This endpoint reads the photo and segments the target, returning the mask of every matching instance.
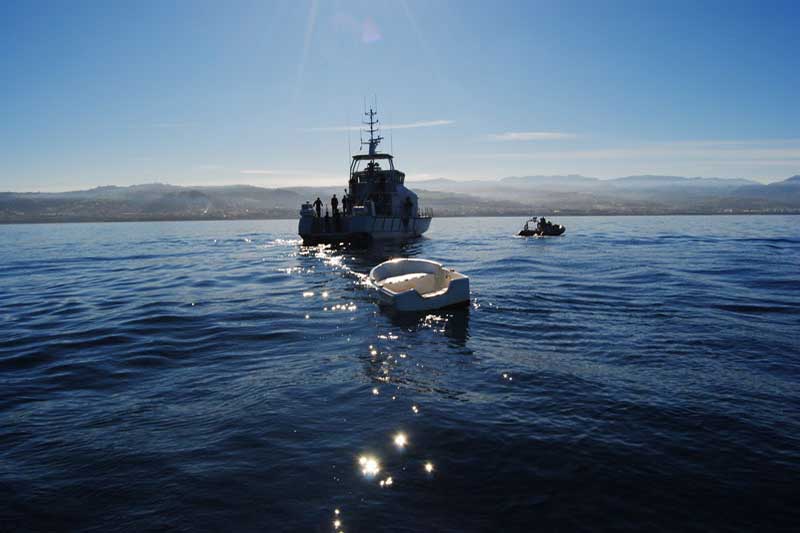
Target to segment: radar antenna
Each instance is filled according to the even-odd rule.
[[[369,145],[369,155],[376,155],[376,150],[379,144],[383,139],[379,131],[379,122],[377,118],[375,118],[377,113],[371,107],[368,112],[363,113],[368,120],[361,122],[370,128],[363,133],[369,133],[369,141],[366,142],[361,139],[361,145]]]

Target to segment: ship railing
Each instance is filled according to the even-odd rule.
[[[338,214],[334,216],[324,217],[314,217],[312,221],[312,225],[311,229],[312,233],[324,234],[325,233],[339,233],[343,231],[342,221],[346,216]]]
[[[433,209],[429,208],[419,208],[417,217],[420,218],[433,218],[434,212],[433,214]]]

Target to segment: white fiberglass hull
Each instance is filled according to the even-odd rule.
[[[413,312],[426,311],[469,304],[469,278],[451,269],[447,269],[437,262],[421,259],[394,259],[380,264],[370,271],[370,281],[377,290],[380,302],[402,312]]]

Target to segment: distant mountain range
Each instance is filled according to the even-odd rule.
[[[672,176],[632,176],[613,179],[601,179],[576,175],[507,177],[499,180],[463,181],[440,179],[412,182],[408,185],[418,193],[424,207],[432,208],[438,216],[455,216],[553,214],[714,214],[737,213],[800,213],[800,175],[766,185],[743,179],[691,178]],[[125,187],[107,186],[88,190],[57,193],[0,193],[0,223],[226,219],[293,218],[297,216],[300,204],[318,196],[326,200],[334,193],[341,195],[342,187],[263,188],[244,185],[209,187],[184,187],[155,183]]]
[[[509,205],[521,204],[538,213],[587,214],[672,214],[676,213],[697,214],[746,213],[800,213],[800,175],[766,185],[743,179],[711,178],[648,175],[632,176],[610,179],[602,179],[577,175],[557,175],[553,176],[535,176],[509,177],[494,181],[475,180],[463,181],[440,179],[415,182],[417,188],[443,192],[466,194],[486,200],[505,202]]]

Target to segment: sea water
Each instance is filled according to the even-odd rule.
[[[296,221],[184,222],[0,226],[0,530],[95,531],[448,531],[793,529],[800,521],[800,217],[764,216],[676,217],[559,217],[568,230],[562,238],[515,238],[524,219],[435,219],[427,236],[407,245],[357,250],[303,247],[296,237]],[[435,259],[471,277],[472,301],[468,309],[399,317],[380,309],[364,278],[372,266],[395,255]]]

